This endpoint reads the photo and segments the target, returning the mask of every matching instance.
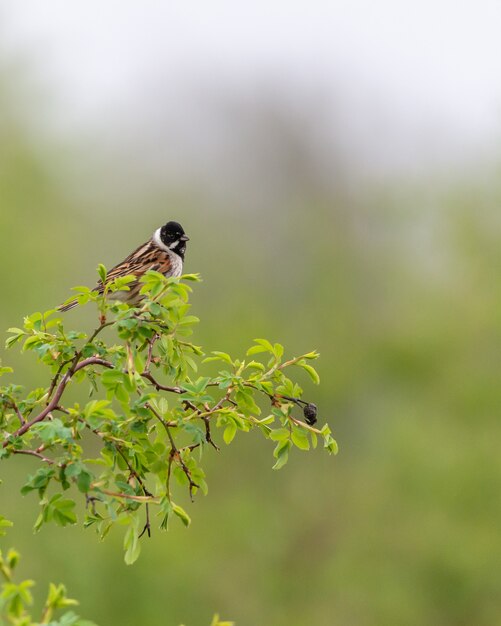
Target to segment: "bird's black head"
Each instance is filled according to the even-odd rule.
[[[186,243],[190,238],[185,234],[184,230],[180,224],[174,221],[168,221],[160,230],[160,240],[168,249],[174,252],[184,259],[184,255],[186,250]]]

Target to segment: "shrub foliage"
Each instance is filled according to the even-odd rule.
[[[35,457],[41,464],[22,487],[22,494],[33,492],[39,498],[40,510],[34,526],[37,531],[48,521],[64,526],[77,523],[77,498],[85,499],[84,527],[93,526],[102,539],[115,524],[124,528],[125,562],[131,564],[139,557],[142,535],[150,535],[155,525],[165,530],[173,517],[188,527],[191,518],[178,501],[179,489],[186,489],[192,499],[200,492],[206,495],[208,487],[202,461],[205,450],[217,451],[219,438],[229,445],[237,434],[257,429],[273,443],[274,469],[283,468],[293,447],[304,451],[316,447],[319,440],[327,451],[334,454],[338,449],[327,424],[316,427],[316,406],[302,399],[303,391],[291,375],[301,369],[317,384],[320,378],[311,364],[319,355],[315,352],[285,358],[283,345],[256,338],[244,358],[236,358],[218,350],[207,355],[189,338],[198,319],[189,312],[190,283],[200,280],[196,274],[171,279],[151,270],[142,279],[143,301],[134,308],[108,296],[127,289],[132,276],[107,282],[105,268],[99,265],[99,275],[106,287],[103,295],[84,287],[76,288],[79,304],[95,303],[99,320],[93,333],[68,330],[58,309],[26,316],[22,328],[10,328],[6,347],[21,345],[23,352],[31,351],[48,370],[46,385],[29,391],[12,382],[0,387],[0,422],[3,435],[0,457],[3,461],[17,454]],[[2,366],[0,373],[11,379],[12,369]],[[65,597],[59,586],[49,593]]]

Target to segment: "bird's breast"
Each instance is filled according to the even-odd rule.
[[[178,277],[182,275],[183,267],[183,261],[181,257],[173,252],[169,252],[170,261],[169,266],[170,266],[166,272],[162,272],[165,276],[170,277],[170,276],[174,277]]]

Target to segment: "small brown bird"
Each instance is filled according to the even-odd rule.
[[[186,243],[189,239],[181,225],[174,221],[170,221],[163,226],[157,229],[149,240],[140,246],[121,262],[110,270],[107,275],[106,282],[110,281],[123,276],[134,275],[137,279],[128,284],[129,291],[119,291],[109,294],[111,298],[117,299],[132,305],[136,304],[141,300],[140,290],[143,284],[138,280],[149,270],[155,270],[167,277],[179,277],[182,273],[184,257],[186,249]],[[76,298],[58,307],[59,311],[68,311],[79,304]],[[102,294],[104,290],[104,284],[100,280],[94,290]]]

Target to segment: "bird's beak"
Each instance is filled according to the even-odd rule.
[[[189,241],[189,237],[185,234],[184,234],[180,237],[180,241],[187,242],[185,241]]]

